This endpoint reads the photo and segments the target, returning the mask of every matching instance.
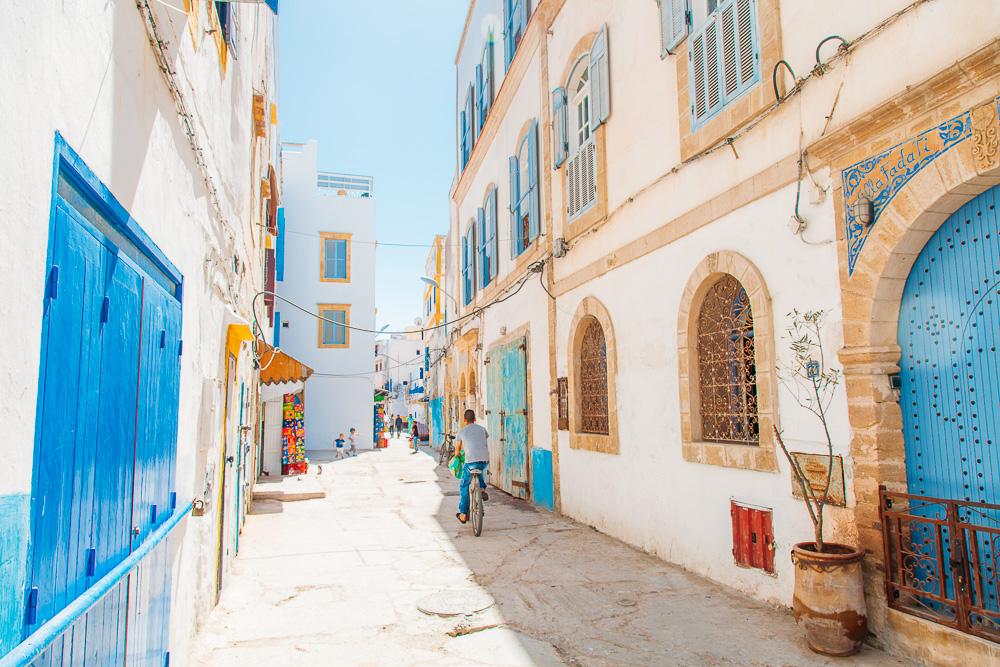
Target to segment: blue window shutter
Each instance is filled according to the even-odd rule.
[[[477,272],[476,249],[476,239],[475,222],[470,222],[467,232],[468,240],[469,264],[469,276],[470,294],[474,295],[477,288],[476,278]]]
[[[518,174],[518,160],[516,155],[509,158],[510,189],[509,192],[510,228],[511,255],[512,259],[518,257],[520,246],[520,230],[518,206],[519,199]]]
[[[665,54],[669,53],[687,36],[690,22],[690,0],[659,0],[661,25],[662,53]]]
[[[589,74],[591,89],[591,125],[594,130],[609,117],[610,110],[610,100],[608,50],[608,34],[606,25],[602,25],[601,29],[594,41],[590,51],[589,68]]]
[[[721,86],[721,73],[722,59],[720,53],[719,24],[719,12],[714,12],[708,19],[698,32],[689,39],[689,52],[693,127],[698,126],[721,109],[724,103]]]
[[[522,39],[524,34],[531,10],[530,6],[530,0],[520,0],[519,5],[519,23]]]
[[[477,64],[475,68],[475,76],[474,101],[475,111],[474,115],[476,120],[475,127],[475,134],[477,138],[480,135],[485,118],[484,107],[485,102],[482,95],[483,89],[483,70],[481,65]]]
[[[558,169],[566,160],[568,150],[567,127],[567,94],[565,88],[561,87],[552,90],[552,116],[554,159],[554,168]]]
[[[486,228],[485,211],[483,208],[477,208],[477,226],[479,261],[479,284],[481,288],[485,288],[489,283],[490,264],[487,250],[489,241]]]
[[[513,44],[514,34],[516,27],[516,18],[512,14],[512,4],[517,0],[504,0],[504,17],[505,21],[504,26],[505,68],[508,69],[513,58],[514,50]]]
[[[528,175],[530,194],[528,203],[529,207],[529,237],[525,244],[531,242],[538,237],[540,221],[540,189],[538,173],[537,121],[533,121],[528,137]]]
[[[274,315],[273,336],[272,341],[274,349],[280,347],[280,338],[281,318],[280,311],[276,311]]]
[[[720,78],[724,105],[730,102],[759,80],[759,52],[755,0],[730,0],[729,3],[719,8],[720,68]]]
[[[467,237],[463,235],[462,240],[462,249],[461,253],[463,286],[463,303],[468,305],[470,298],[468,280],[468,245]]]
[[[498,249],[497,226],[497,189],[494,187],[491,191],[487,202],[488,234],[490,241],[489,251],[491,259],[490,266],[490,279],[496,278],[498,271],[499,254]]]
[[[459,172],[463,171],[466,165],[467,160],[466,145],[465,140],[466,134],[465,130],[466,124],[465,110],[459,111],[458,134],[458,152]]]
[[[276,281],[283,281],[284,257],[285,233],[285,222],[284,207],[279,207],[277,213],[277,224],[278,234],[276,242]]]
[[[494,41],[491,39],[487,41],[485,48],[484,67],[483,95],[485,112],[483,116],[487,115],[492,106],[492,102],[494,98],[493,82],[494,76]]]
[[[475,142],[473,126],[475,122],[474,107],[474,92],[471,82],[467,89],[467,93],[465,111],[466,125],[465,129],[466,135],[466,163],[469,159]]]

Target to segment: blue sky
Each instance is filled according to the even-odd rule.
[[[288,141],[319,140],[319,169],[374,175],[376,199],[376,236],[378,241],[429,244],[435,233],[446,233],[448,225],[448,193],[454,170],[454,59],[467,8],[467,0],[281,0],[279,18],[279,110],[282,139]],[[379,247],[376,258],[376,301],[378,325],[390,324],[393,331],[409,325],[420,315],[424,284],[420,283],[428,248]]]

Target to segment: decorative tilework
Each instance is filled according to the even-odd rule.
[[[939,156],[971,135],[971,114],[967,111],[881,153],[850,166],[843,170],[844,203],[849,273],[853,273],[854,267],[869,233],[881,214],[901,188],[921,170]],[[853,205],[862,195],[873,202],[872,224],[867,227],[855,219]]]

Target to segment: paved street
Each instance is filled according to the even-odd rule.
[[[477,539],[454,519],[458,483],[438,470],[429,454],[410,455],[402,440],[394,440],[388,450],[361,453],[357,458],[323,464],[320,479],[328,497],[297,502],[259,501],[241,539],[241,552],[218,606],[199,638],[195,665],[293,665],[903,665],[869,648],[854,659],[826,660],[807,651],[789,613],[763,605],[626,546],[587,527],[543,512],[494,490],[488,503],[484,535]],[[497,602],[492,608],[467,616],[439,617],[418,611],[418,602],[447,589],[488,593]]]

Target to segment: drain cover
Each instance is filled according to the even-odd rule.
[[[462,590],[445,590],[430,595],[418,601],[417,608],[424,613],[446,617],[471,614],[487,609],[495,604],[494,599],[488,594],[483,591],[474,589],[466,589]]]

